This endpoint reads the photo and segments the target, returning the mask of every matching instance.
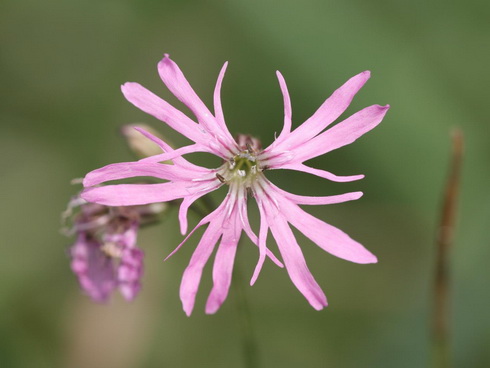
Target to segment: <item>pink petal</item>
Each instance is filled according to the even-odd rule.
[[[205,224],[212,222],[216,218],[222,215],[222,214],[225,210],[226,206],[228,202],[226,198],[220,205],[219,207],[209,214],[203,218],[176,248],[164,259],[164,261],[168,260],[172,255],[176,253],[189,238],[193,235],[196,230]]]
[[[286,169],[304,172],[324,178],[332,181],[339,182],[349,182],[359,180],[364,178],[364,175],[342,176],[338,176],[327,171],[319,169],[312,168],[305,165],[301,163],[297,163],[293,164],[289,164],[279,167],[273,169]]]
[[[231,226],[223,230],[223,235],[215,259],[213,269],[213,287],[208,298],[206,305],[206,314],[214,314],[220,307],[228,295],[229,288],[231,283],[233,267],[235,257],[238,243],[242,229],[239,227],[237,210],[234,210],[231,216]]]
[[[100,187],[96,187],[86,188],[81,194],[82,198],[89,202],[93,202],[109,206],[120,206],[141,205],[151,203],[165,202],[190,195],[196,190],[196,185],[183,182],[168,182],[170,183],[152,184],[128,184],[108,185]]]
[[[198,125],[183,113],[172,106],[165,101],[137,83],[128,82],[121,86],[121,90],[128,101],[143,111],[166,123],[175,130],[196,143],[204,143],[208,137],[200,130]]]
[[[143,259],[144,255],[143,251],[137,248],[128,248],[124,249],[118,271],[119,288],[123,296],[126,300],[131,301],[137,296],[141,288],[141,279],[143,272]]]
[[[320,310],[327,305],[327,300],[325,295],[318,284],[313,277],[307,266],[301,250],[289,226],[282,216],[268,217],[268,219],[271,231],[278,245],[280,252],[285,263],[286,269],[293,283],[315,309]]]
[[[207,131],[217,137],[219,142],[226,147],[234,147],[235,143],[230,138],[229,132],[221,126],[192,88],[180,69],[175,62],[170,59],[168,55],[167,55],[158,63],[158,70],[161,78],[170,91],[194,113],[200,123]]]
[[[321,155],[354,142],[357,139],[377,126],[382,120],[389,108],[389,105],[383,106],[373,105],[358,112],[348,118],[330,129],[297,148],[295,160],[302,162]]]
[[[224,124],[225,120],[224,119],[224,115],[221,102],[221,88],[223,79],[227,68],[228,62],[225,62],[221,70],[215,87],[214,94],[214,107],[216,119],[220,124]]]
[[[286,165],[291,164],[298,161],[294,160],[295,157],[295,151],[278,151],[273,148],[269,151],[264,151],[257,156],[260,161],[262,166],[267,167],[271,169],[276,169],[281,168]]]
[[[248,217],[247,208],[247,199],[245,189],[244,189],[240,191],[239,190],[238,195],[237,204],[241,223],[243,229],[247,235],[254,244],[258,244],[258,237],[251,228]]]
[[[195,194],[185,197],[179,208],[179,216],[178,214],[180,225],[180,230],[183,236],[187,232],[187,228],[188,224],[187,219],[187,213],[189,208],[196,200],[220,187],[223,184],[217,179],[216,182]]]
[[[77,275],[80,285],[84,291],[92,300],[100,302],[106,301],[117,285],[116,274],[114,263],[100,249],[101,244],[93,240],[89,240],[83,232],[78,236],[77,240],[71,249],[72,260],[71,265],[73,272]]]
[[[97,185],[101,183],[109,181],[135,177],[149,176],[165,180],[172,180],[176,181],[191,180],[196,177],[196,173],[191,170],[171,165],[147,162],[127,162],[121,163],[111,164],[98,169],[94,170],[86,175],[83,181],[83,185],[86,187]]]
[[[220,221],[212,221],[204,233],[197,247],[192,256],[189,264],[184,272],[180,288],[180,296],[185,313],[190,317],[195,303],[195,299],[202,274],[203,269],[209,258],[213,250],[216,243],[221,235],[221,225]]]
[[[347,108],[355,95],[370,77],[370,71],[365,71],[351,78],[342,86],[333,93],[308,120],[292,132],[290,136],[284,141],[284,145],[280,145],[285,149],[292,149],[304,143],[322,131],[339,117]]]
[[[214,107],[216,119],[217,123],[221,126],[222,132],[227,138],[231,142],[235,142],[229,131],[226,125],[223,112],[221,101],[221,88],[223,79],[227,68],[228,62],[225,62],[221,70],[215,87],[213,101],[214,99]]]
[[[282,94],[283,94],[284,112],[284,123],[283,128],[279,136],[275,142],[280,142],[284,138],[291,132],[292,120],[292,114],[291,103],[289,94],[286,83],[282,74],[278,71],[276,71],[277,78],[278,78]]]
[[[259,242],[258,238],[255,234],[251,228],[248,218],[247,210],[246,205],[246,197],[239,195],[238,204],[238,208],[239,214],[243,229],[247,235],[254,244],[258,246]],[[281,261],[279,261],[275,255],[266,247],[266,254],[278,267],[283,268],[284,266]]]
[[[321,196],[317,197],[309,196],[296,195],[285,191],[279,188],[271,183],[269,183],[270,187],[277,192],[282,196],[293,202],[297,204],[310,205],[325,205],[341,203],[348,201],[356,200],[362,197],[363,193],[361,192],[351,192],[339,195],[327,196]]]
[[[377,262],[377,258],[359,243],[352,239],[346,234],[340,230],[318,219],[304,211],[295,204],[284,198],[277,197],[276,200],[280,201],[282,212],[286,217],[287,221],[289,222],[302,233],[324,250],[337,257],[353,262],[363,264]]]
[[[259,252],[259,259],[254,271],[250,284],[251,286],[254,285],[259,275],[264,263],[266,255],[266,243],[269,226],[267,220],[267,215],[263,206],[259,198],[257,198],[257,202],[259,210],[260,216],[260,226],[258,242]]]

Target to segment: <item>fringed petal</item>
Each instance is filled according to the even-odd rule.
[[[228,131],[218,122],[192,88],[177,64],[171,60],[167,54],[158,64],[158,70],[162,80],[170,91],[193,112],[202,126],[209,134],[208,139],[216,139],[218,143],[222,145],[221,153],[226,154],[229,149],[235,145]]]
[[[328,196],[308,196],[296,195],[285,191],[279,188],[271,183],[267,183],[273,190],[289,200],[297,204],[304,205],[323,205],[336,204],[354,200],[361,198],[363,194],[362,192],[351,192],[338,195]]]
[[[340,176],[334,174],[330,172],[324,170],[312,168],[300,163],[294,164],[287,164],[280,167],[276,167],[273,169],[285,169],[298,171],[307,173],[327,179],[336,182],[349,182],[359,180],[364,178],[364,175]]]
[[[285,137],[289,135],[291,131],[292,121],[292,111],[290,98],[288,90],[287,85],[284,78],[280,72],[276,70],[276,73],[280,86],[283,97],[284,111],[284,123],[283,128],[279,136],[273,144],[277,144],[282,141]]]
[[[290,201],[284,198],[277,198],[281,204],[282,212],[288,221],[303,234],[324,250],[337,257],[356,263],[364,264],[377,262],[377,258],[362,245],[337,228],[324,222],[309,214]]]
[[[213,269],[213,287],[207,300],[206,307],[206,314],[214,314],[220,307],[226,298],[227,297],[232,277],[233,266],[237,248],[242,228],[239,223],[237,210],[235,208],[230,218],[230,226],[224,229],[221,241],[216,254]]]
[[[220,223],[211,221],[208,227],[204,233],[199,243],[192,256],[189,264],[184,272],[180,288],[180,296],[185,313],[190,317],[195,303],[195,299],[204,267],[208,260],[221,234],[221,230]]]
[[[294,284],[312,306],[312,307],[319,311],[328,305],[327,300],[325,295],[307,267],[303,254],[290,228],[281,214],[277,216],[268,218],[271,231],[276,241],[285,264],[286,269],[291,279]]]
[[[259,259],[256,266],[251,280],[249,285],[254,285],[258,277],[263,266],[265,260],[267,247],[266,248],[266,243],[269,226],[268,224],[266,211],[262,203],[258,197],[257,202],[258,206],[260,215],[260,227],[258,240],[259,254]]]
[[[320,107],[312,116],[297,128],[279,145],[275,146],[275,149],[282,150],[291,150],[303,144],[318,134],[339,117],[347,108],[356,94],[368,80],[370,76],[370,71],[365,71],[351,78],[342,86],[333,93]]]
[[[303,162],[352,143],[360,137],[374,128],[380,123],[389,109],[389,105],[383,106],[377,105],[373,105],[358,112],[304,144],[297,148],[295,152],[294,162]]]
[[[197,143],[205,143],[208,138],[199,128],[198,124],[193,121],[183,113],[172,106],[165,101],[137,83],[128,82],[121,86],[122,91],[127,100],[143,111],[168,124],[173,129],[180,133],[189,139]]]
[[[180,230],[183,236],[187,231],[188,224],[187,217],[187,213],[190,206],[197,200],[207,194],[215,190],[223,184],[217,180],[213,183],[212,183],[207,187],[202,189],[197,193],[187,197],[185,197],[179,208],[179,213],[178,218],[179,216]]]
[[[164,180],[181,181],[189,181],[196,178],[196,172],[189,169],[176,166],[151,162],[127,162],[112,164],[103,167],[92,171],[86,175],[83,181],[83,184],[86,188],[110,181],[136,177],[153,177]]]
[[[87,188],[80,194],[82,198],[89,202],[93,202],[109,206],[125,206],[138,205],[161,202],[166,202],[191,195],[195,192],[198,185],[187,182],[168,182],[170,183],[150,184],[121,184]]]

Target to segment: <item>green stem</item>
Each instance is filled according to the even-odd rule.
[[[246,297],[246,293],[244,288],[245,282],[237,265],[235,265],[234,274],[235,281],[233,284],[236,297],[235,298],[235,305],[238,315],[240,328],[242,336],[243,351],[245,359],[245,368],[258,368],[258,351],[255,336],[253,330],[253,325],[251,319],[250,312]]]

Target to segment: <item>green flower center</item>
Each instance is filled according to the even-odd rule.
[[[216,174],[217,178],[223,183],[228,185],[235,184],[247,188],[252,187],[258,176],[262,175],[263,169],[257,159],[257,155],[261,152],[260,143],[257,139],[247,135],[238,135],[237,140],[237,144],[240,152],[223,164]]]
[[[230,163],[230,169],[234,176],[244,177],[248,177],[250,175],[255,175],[257,172],[257,165],[256,158],[247,151],[244,151],[237,155],[233,158],[233,162]]]
[[[235,183],[245,187],[251,187],[256,179],[262,172],[262,170],[256,159],[255,155],[251,154],[248,150],[244,150],[225,163],[217,174],[218,179],[224,183],[227,184]]]

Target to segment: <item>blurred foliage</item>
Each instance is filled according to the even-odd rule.
[[[150,123],[178,146],[187,142],[180,136],[126,102],[118,89],[125,81],[138,81],[181,109],[182,105],[164,88],[155,67],[165,51],[171,54],[205,102],[210,105],[215,80],[224,60],[230,62],[223,88],[223,106],[232,133],[252,133],[268,144],[282,125],[282,100],[274,72],[278,68],[286,77],[292,98],[294,123],[298,125],[313,113],[328,95],[352,75],[368,68],[374,74],[345,115],[375,103],[393,106],[382,124],[355,144],[312,161],[312,165],[341,174],[367,174],[362,182],[334,184],[306,175],[275,172],[270,177],[279,185],[298,194],[328,195],[361,189],[366,195],[358,202],[311,209],[311,213],[351,234],[379,257],[378,265],[360,266],[331,257],[297,234],[311,269],[331,303],[323,312],[314,311],[292,285],[285,272],[267,262],[256,286],[246,288],[262,367],[425,367],[429,357],[428,313],[430,305],[435,231],[449,156],[451,127],[460,126],[467,139],[458,230],[453,255],[453,350],[456,367],[490,367],[489,271],[486,263],[490,256],[489,140],[488,115],[490,4],[481,1],[323,0],[290,1],[102,0],[3,0],[0,4],[0,74],[1,168],[0,367],[9,367],[237,367],[244,366],[233,290],[217,315],[204,315],[204,302],[211,285],[210,267],[206,268],[194,313],[190,319],[182,312],[178,295],[179,280],[201,232],[193,236],[183,249],[164,264],[163,259],[181,240],[174,211],[164,223],[141,233],[140,242],[146,253],[146,268],[142,296],[129,305],[116,296],[108,306],[94,305],[81,294],[69,267],[66,249],[71,240],[59,235],[59,213],[80,187],[69,185],[70,180],[107,163],[132,160],[119,133],[120,125],[137,122]],[[237,262],[246,285],[257,259],[256,248],[244,240]]]

